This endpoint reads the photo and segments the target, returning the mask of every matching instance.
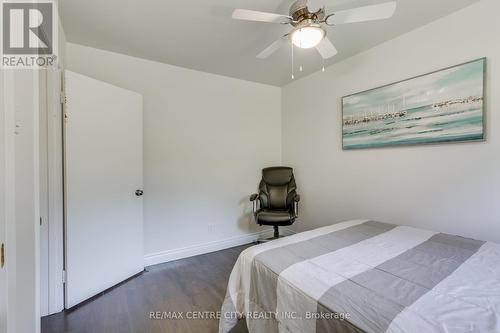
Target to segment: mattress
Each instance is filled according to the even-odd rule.
[[[364,220],[345,222],[298,234],[249,248],[241,253],[231,273],[226,296],[221,310],[219,332],[228,332],[241,320],[246,319],[249,332],[333,332],[337,333],[352,332],[430,333],[437,332],[482,332],[487,333],[500,332],[500,244],[409,227]]]

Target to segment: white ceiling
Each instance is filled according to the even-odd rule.
[[[202,71],[280,86],[291,82],[291,51],[288,46],[265,60],[254,58],[258,53],[290,29],[283,25],[231,20],[231,13],[234,8],[240,8],[274,12],[287,14],[293,0],[193,0],[189,1],[155,0],[63,0],[61,6],[61,14],[67,39],[71,42]],[[479,0],[397,0],[398,6],[395,16],[388,20],[346,25],[328,28],[328,35],[339,51],[338,55],[327,61],[327,65],[334,63],[472,4]],[[295,59],[296,67],[302,64],[304,72],[294,75],[297,79],[322,68],[321,56],[313,49],[297,51]],[[327,0],[336,10],[384,2],[388,0]]]

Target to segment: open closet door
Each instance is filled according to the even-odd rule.
[[[143,251],[142,168],[142,98],[139,94],[66,70],[65,75],[66,107],[65,134],[66,236],[66,308],[70,308],[142,271],[144,266]]]

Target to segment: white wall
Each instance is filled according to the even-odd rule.
[[[58,25],[58,54],[59,52],[58,58],[58,62],[59,68],[65,68],[66,62],[66,43],[67,43],[65,34],[64,29],[62,25],[61,20],[59,20]]]
[[[426,228],[489,240],[500,241],[500,100],[500,64],[499,21],[500,3],[496,0],[483,0],[478,3],[428,25],[330,67],[323,73],[319,72],[284,87],[282,94],[283,116],[283,162],[295,167],[299,190],[302,196],[302,222],[296,223],[296,228],[302,230],[360,217]],[[487,141],[483,143],[456,144],[349,151],[342,151],[341,138],[341,96],[351,94],[485,56],[488,58],[487,83]]]
[[[249,194],[255,192],[260,178],[260,168],[281,163],[281,92],[279,88],[196,71],[68,43],[67,48],[67,67],[71,70],[142,94],[144,99],[144,181],[145,255],[160,254],[156,257],[148,256],[147,264],[171,258],[172,250],[242,237],[259,229],[250,218]]]

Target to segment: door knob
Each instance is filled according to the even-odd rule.
[[[143,195],[144,194],[143,190],[136,190],[135,193],[136,197],[137,195],[138,197]]]

